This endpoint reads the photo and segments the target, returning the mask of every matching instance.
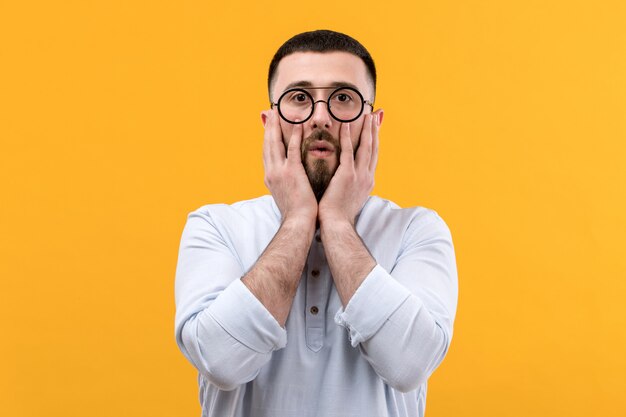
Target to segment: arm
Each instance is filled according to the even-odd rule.
[[[342,124],[340,132],[341,149],[340,163],[319,205],[320,230],[328,263],[338,292],[343,305],[346,306],[367,275],[376,266],[376,262],[363,243],[354,228],[356,216],[362,207],[374,186],[374,174],[377,162],[378,131],[382,114],[366,114],[363,124],[357,153],[355,158],[350,137],[350,124]]]
[[[279,324],[242,282],[240,278],[245,272],[242,265],[221,233],[219,223],[213,210],[198,210],[190,214],[182,234],[176,272],[176,341],[182,352],[204,377],[223,390],[230,390],[255,378],[260,368],[270,360],[273,351],[283,348],[286,343],[286,334]]]
[[[286,156],[276,109],[261,113],[265,126],[264,154],[265,174],[265,183],[270,190],[281,212],[283,221],[278,232],[266,250],[249,273],[241,280],[277,320],[283,327],[287,319],[298,285],[315,230],[315,223],[317,215],[317,203],[302,164],[300,149],[302,138],[302,125],[295,125],[289,142]]]
[[[359,346],[365,358],[382,379],[395,388],[404,392],[412,390],[424,382],[445,356],[451,339],[452,325],[456,307],[456,269],[451,239],[444,221],[432,221],[432,229],[416,232],[417,226],[413,225],[405,235],[406,248],[390,274],[377,264],[354,229],[354,219],[373,187],[373,180],[377,157],[379,120],[375,116],[374,121],[366,119],[360,137],[360,145],[354,159],[348,131],[342,126],[342,148],[341,163],[319,207],[320,224],[324,248],[335,284],[345,309],[337,314],[336,321],[348,329],[352,346]]]
[[[244,272],[209,216],[190,216],[181,241],[176,280],[176,299],[177,303],[176,334],[179,347],[196,368],[214,384],[224,390],[230,390],[255,378],[262,366],[270,360],[272,352],[285,346],[287,337],[283,328],[294,297],[314,232],[317,204],[300,160],[301,129],[295,129],[286,157],[278,120],[275,111],[267,113],[264,147],[264,159],[266,170],[266,182],[282,214],[283,221],[276,235],[251,269],[239,280]]]
[[[344,307],[348,305],[350,300],[363,281],[374,268],[377,263],[365,246],[353,226],[349,222],[338,220],[329,220],[321,224],[320,232],[326,256],[335,284],[338,293]]]
[[[390,273],[378,265],[366,276],[346,307],[336,315],[336,321],[348,329],[352,346],[358,346],[365,358],[381,378],[389,385],[402,392],[407,392],[415,389],[428,379],[444,358],[450,346],[458,292],[457,275],[454,251],[450,234],[446,225],[433,211],[424,219],[412,222],[403,236],[402,250]]]
[[[243,284],[252,292],[274,317],[280,325],[284,327],[295,295],[313,237],[315,224],[308,224],[298,219],[294,219],[283,222],[277,233],[255,265],[242,279]]]

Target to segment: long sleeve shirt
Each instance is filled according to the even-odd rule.
[[[251,269],[280,227],[281,214],[271,195],[229,205],[221,204],[207,205],[189,213],[181,238],[175,283],[176,301],[175,338],[183,354],[198,370],[202,416],[263,417],[345,417],[424,416],[428,378],[445,357],[451,343],[458,293],[456,262],[450,231],[436,211],[420,207],[402,209],[390,201],[370,195],[356,219],[355,229],[377,264],[367,276],[344,308],[336,291],[318,229],[314,236],[289,315],[284,329],[240,280]]]

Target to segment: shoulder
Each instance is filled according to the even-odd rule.
[[[363,208],[357,220],[357,232],[368,240],[383,239],[387,241],[396,241],[405,242],[411,240],[422,241],[426,239],[441,238],[448,240],[452,240],[451,232],[447,224],[439,214],[433,209],[421,206],[403,208],[391,201],[377,196],[370,196]]]
[[[256,198],[240,201],[230,204],[219,203],[207,204],[200,207],[190,212],[189,216],[197,215],[207,217],[216,220],[220,219],[225,220],[237,220],[259,218],[271,219],[280,218],[280,213],[271,195],[265,195]]]
[[[439,214],[434,209],[421,206],[416,206],[405,208],[401,207],[392,201],[376,196],[370,196],[359,215],[370,222],[400,222],[413,225],[411,227],[418,227],[433,223],[445,223]]]

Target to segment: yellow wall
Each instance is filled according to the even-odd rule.
[[[178,351],[173,338],[173,286],[179,239],[188,212],[208,203],[231,202],[264,194],[259,112],[268,105],[265,88],[266,68],[275,49],[291,35],[308,29],[329,28],[349,33],[368,46],[379,67],[377,106],[385,109],[375,193],[405,205],[421,205],[437,209],[452,229],[458,256],[460,299],[453,343],[447,359],[430,380],[427,416],[626,416],[626,255],[626,3],[622,1],[366,1],[256,2],[75,0],[71,1],[5,1],[0,4],[0,326],[0,416],[199,416],[195,372]]]

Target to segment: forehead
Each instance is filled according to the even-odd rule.
[[[321,53],[317,52],[297,52],[284,57],[278,65],[272,90],[273,96],[279,95],[294,83],[310,83],[310,85],[322,87],[335,85],[341,83],[351,84],[357,87],[362,93],[370,92],[366,66],[360,58],[352,54],[345,52],[334,51]]]

